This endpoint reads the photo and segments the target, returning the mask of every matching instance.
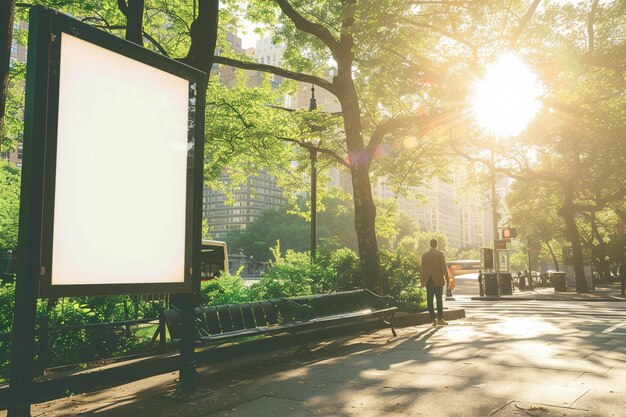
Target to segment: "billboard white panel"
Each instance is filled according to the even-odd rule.
[[[53,239],[52,246],[51,285],[178,283],[184,280],[188,137],[188,107],[189,81],[62,32],[61,45]]]

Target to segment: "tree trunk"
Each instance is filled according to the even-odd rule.
[[[364,279],[363,283],[364,287],[378,294],[387,294],[388,287],[381,282],[380,261],[375,227],[376,209],[372,195],[368,169],[364,167],[360,168],[352,168],[352,176],[353,195],[355,214],[355,226],[358,244],[360,263]]]
[[[590,245],[591,249],[594,250],[593,243],[593,236],[598,242],[597,248],[595,246],[596,257],[598,261],[599,270],[602,274],[603,280],[608,281],[610,278],[610,263],[607,256],[607,245],[602,236],[598,228],[595,213],[591,213],[590,222],[592,230],[592,241]]]
[[[126,39],[143,47],[143,22],[144,4],[144,0],[128,0],[127,20]]]
[[[569,240],[572,245],[573,257],[576,282],[576,291],[579,293],[588,293],[589,289],[585,277],[583,261],[583,254],[582,247],[574,215],[573,209],[568,205],[564,205],[558,212],[560,216],[564,219],[566,226],[566,233]]]
[[[3,145],[4,118],[9,77],[10,57],[11,48],[13,33],[13,27],[15,8],[15,0],[4,0],[0,2],[0,155],[4,152]]]
[[[548,249],[555,264],[555,270],[558,271],[559,271],[559,264],[555,254],[548,241],[544,241]]]
[[[337,95],[341,105],[346,135],[346,142],[351,168],[351,174],[355,215],[355,224],[361,269],[363,274],[363,287],[379,294],[386,294],[388,287],[382,280],[380,269],[380,260],[375,226],[376,208],[373,199],[369,174],[370,164],[372,157],[367,151],[363,142],[360,110],[358,98],[350,71],[343,70],[343,66],[351,69],[351,65],[339,63],[339,79],[335,84],[340,88]]]

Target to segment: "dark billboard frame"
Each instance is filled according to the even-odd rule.
[[[50,297],[144,293],[164,293],[191,292],[193,273],[199,274],[199,258],[201,242],[201,209],[204,139],[204,109],[207,75],[198,70],[78,21],[68,16],[40,6],[36,6],[31,9],[29,33],[29,48],[25,124],[25,135],[22,194],[23,212],[20,219],[20,240],[30,247],[18,251],[19,257],[31,266],[38,265],[39,285],[38,297]],[[57,151],[57,120],[59,109],[59,93],[61,38],[63,33],[183,79],[189,82],[188,111],[185,227],[184,282],[53,285],[51,268],[53,247],[55,187]],[[33,277],[22,268],[22,277]]]

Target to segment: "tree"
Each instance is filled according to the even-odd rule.
[[[0,160],[0,248],[5,249],[15,249],[17,246],[18,224],[20,189],[20,170],[14,165]]]
[[[5,106],[9,81],[9,73],[11,46],[13,35],[13,25],[15,9],[15,0],[5,0],[0,5],[0,154],[5,151],[3,148],[4,128]]]
[[[291,250],[298,252],[304,252],[309,249],[310,241],[309,235],[310,229],[306,222],[302,217],[289,213],[285,210],[267,210],[260,215],[258,219],[248,225],[245,230],[233,232],[226,240],[231,252],[236,253],[241,250],[245,255],[254,257],[255,261],[266,262],[270,260],[272,256],[270,250],[279,240],[282,251]]]
[[[520,181],[513,185],[511,192],[507,197],[507,203],[511,217],[511,224],[516,226],[518,233],[518,240],[524,242],[527,251],[528,242],[541,242],[548,250],[557,270],[561,264],[557,258],[556,254],[561,252],[555,249],[560,248],[566,239],[564,232],[564,222],[557,213],[561,201],[550,185],[539,181],[530,182]]]
[[[580,216],[598,213],[623,201],[626,194],[623,132],[625,119],[624,75],[626,68],[623,51],[626,45],[623,37],[616,37],[611,34],[623,22],[625,10],[619,1],[600,5],[597,0],[590,5],[585,3],[546,6],[541,13],[537,13],[520,39],[526,58],[540,68],[547,93],[543,96],[544,108],[530,128],[516,139],[496,148],[496,170],[529,185],[540,184],[558,195],[558,206],[556,212],[562,219],[566,236],[574,251],[575,272],[578,292],[588,292],[583,266],[583,246],[580,233]],[[474,160],[469,150],[464,155]]]
[[[401,161],[392,173],[394,178],[404,178],[407,185],[440,171],[446,160],[442,157],[441,134],[430,134],[437,127],[444,127],[456,122],[461,113],[455,103],[464,89],[459,87],[459,71],[467,75],[472,54],[452,48],[444,54],[439,53],[444,30],[438,24],[447,18],[459,20],[470,15],[483,24],[487,12],[480,13],[488,2],[455,2],[367,1],[357,2],[353,0],[307,2],[302,0],[248,1],[247,18],[274,28],[274,41],[286,43],[285,66],[278,67],[225,56],[216,57],[216,62],[250,70],[264,71],[324,88],[336,96],[341,106],[342,129],[345,136],[340,144],[326,140],[320,151],[351,173],[355,221],[361,264],[365,274],[365,287],[379,292],[387,286],[381,281],[376,230],[376,208],[372,195],[370,174],[377,169],[384,173],[383,164],[378,164],[379,157],[398,149],[397,161]],[[321,71],[331,57],[338,70],[331,80],[320,77]],[[434,158],[416,157],[417,150],[429,149]],[[406,142],[420,147],[414,150],[403,148],[403,139],[412,139]],[[308,143],[299,139],[285,138],[306,148]],[[400,174],[397,170],[399,165],[404,169]],[[429,21],[434,15],[436,24]]]

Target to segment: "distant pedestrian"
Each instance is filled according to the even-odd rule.
[[[479,294],[481,297],[484,296],[483,278],[483,274],[482,270],[479,270],[478,278],[479,288]]]
[[[438,241],[435,239],[430,239],[430,250],[422,255],[421,266],[421,275],[420,279],[422,286],[426,286],[427,292],[427,304],[431,319],[433,320],[433,326],[449,324],[443,318],[443,286],[450,283],[450,279],[445,258],[445,253],[437,249]],[[437,316],[435,316],[434,305],[434,298],[436,298],[437,304]]]
[[[625,295],[626,285],[626,259],[621,262],[621,263],[618,270],[618,275],[619,273],[621,284],[621,295],[623,296]]]

